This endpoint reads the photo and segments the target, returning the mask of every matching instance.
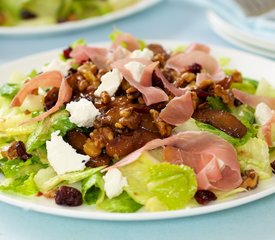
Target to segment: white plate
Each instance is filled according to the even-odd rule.
[[[248,43],[241,40],[240,38],[236,37],[237,36],[235,32],[233,33],[229,30],[228,32],[228,29],[223,27],[219,22],[215,21],[215,17],[216,16],[212,15],[212,12],[208,12],[207,14],[209,21],[211,24],[212,28],[216,33],[218,35],[227,41],[241,48],[249,51],[250,52],[254,53],[267,57],[275,59],[275,51],[268,50],[261,48],[256,47]]]
[[[258,49],[255,51],[272,52],[275,56],[275,45],[274,41],[269,40],[257,35],[258,34],[253,34],[249,32],[238,29],[237,27],[231,24],[212,11],[208,11],[207,15],[208,19],[211,24],[215,29],[216,33],[220,35],[219,32],[225,33],[236,41],[242,43],[238,45],[244,44],[248,45],[251,49],[253,48]]]
[[[73,208],[58,206],[54,202],[44,198],[45,197],[24,197],[0,193],[0,201],[29,210],[50,214],[76,218],[90,219],[123,221],[128,220],[142,220],[163,219],[183,217],[204,214],[234,207],[260,199],[275,192],[275,175],[271,179],[262,181],[256,189],[252,191],[244,193],[241,193],[232,198],[221,201],[215,201],[206,206],[201,206],[194,208],[184,209],[175,211],[159,212],[155,213],[141,212],[125,214],[113,213],[109,213],[96,210],[94,207],[88,206],[82,206]],[[231,59],[231,61],[228,67],[237,68],[246,76],[258,80],[264,78],[271,82],[275,86],[275,81],[274,77],[275,73],[275,62],[261,57],[235,50],[212,46],[212,54],[218,58],[221,57],[227,57]],[[38,54],[28,57],[0,66],[1,78],[0,83],[3,83],[16,69],[26,74],[34,68],[41,69],[41,66],[57,57],[60,50],[55,50]],[[169,49],[184,44],[181,42],[176,42],[156,40],[149,40],[146,42],[159,42]],[[106,45],[106,43],[102,43],[102,45]]]
[[[94,26],[113,21],[117,19],[123,18],[146,9],[158,3],[163,0],[140,0],[139,2],[123,9],[101,16],[89,18],[72,22],[65,22],[65,23],[33,27],[29,26],[2,27],[0,27],[0,35],[16,35],[14,36],[21,35],[34,35],[54,33],[58,33],[66,31],[70,31],[84,28]]]

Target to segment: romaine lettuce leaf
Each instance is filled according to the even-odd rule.
[[[23,176],[15,179],[10,179],[10,181],[5,181],[9,183],[8,184],[2,185],[0,185],[0,190],[3,191],[12,192],[17,194],[28,195],[34,195],[38,193],[38,190],[36,185],[33,179],[34,175],[32,172],[32,174]]]
[[[269,149],[267,144],[265,141],[258,138],[251,138],[247,143],[243,145],[236,148],[237,152],[238,160],[240,164],[241,168],[241,172],[242,171],[253,169],[257,172],[260,178],[261,179],[265,179],[271,177],[272,171],[271,167],[270,166],[269,153]]]
[[[185,206],[193,197],[197,189],[197,183],[194,171],[190,167],[174,165],[165,162],[161,163],[156,162],[147,152],[134,162],[119,169],[126,178],[129,185],[125,187],[125,191],[137,202],[143,205],[147,205],[154,199],[158,201],[158,205],[161,209],[154,208],[153,211],[166,209],[170,210],[179,209]],[[149,203],[147,203],[149,199]]]
[[[208,98],[207,96],[207,101],[210,107],[214,110],[220,110],[229,111],[228,107],[224,104],[220,97],[216,96],[212,97],[213,96],[209,96]]]
[[[262,79],[259,83],[255,94],[261,96],[271,97],[275,97],[275,89],[271,84],[266,81],[267,80]]]
[[[77,171],[63,174],[58,176],[52,167],[47,167],[49,168],[39,170],[35,176],[34,175],[34,180],[39,190],[43,193],[55,188],[56,187],[61,183],[66,184],[70,184],[78,182],[91,176],[99,171],[105,167],[91,168],[87,168],[81,171]]]
[[[10,98],[11,99],[16,95],[20,88],[21,87],[17,84],[9,83],[7,83],[3,85],[0,88],[0,95],[4,97]]]
[[[87,178],[82,181],[82,194],[84,202],[88,204],[89,205],[97,203],[101,203],[104,199],[105,194],[104,187],[104,181],[102,176],[104,176],[99,172],[98,172]]]
[[[257,85],[258,87],[258,82],[252,79],[246,78],[245,79],[244,77],[243,82],[233,82],[230,87],[231,89],[235,88],[240,90],[244,92],[246,92],[250,94],[254,94],[256,93]]]
[[[97,208],[100,209],[110,212],[129,213],[135,212],[139,210],[142,206],[142,205],[136,202],[124,191],[123,193],[116,197],[111,199],[107,198],[106,198],[101,202],[98,205],[97,203]]]
[[[66,110],[62,110],[58,112],[45,119],[41,122],[38,125],[35,131],[31,133],[31,134],[28,139],[26,144],[26,148],[29,153],[45,144],[45,142],[51,138],[51,133],[56,131],[59,130],[61,136],[65,136],[66,132],[76,127],[76,125],[70,122],[69,119],[69,114]]]
[[[0,163],[0,169],[6,178],[14,178],[14,179],[25,176],[26,175],[35,174],[41,169],[47,167],[47,165],[41,163],[38,157],[34,156],[33,157],[29,159],[25,162],[19,159],[10,160],[2,159]]]

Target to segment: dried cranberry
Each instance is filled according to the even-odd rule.
[[[161,89],[164,89],[164,85],[160,78],[156,75],[155,70],[152,75],[152,86],[157,87]]]
[[[199,89],[196,89],[195,91],[198,97],[203,100],[207,100],[205,99],[209,96],[212,96],[213,94],[209,92]]]
[[[242,105],[242,102],[237,99],[234,99],[234,106],[238,107],[238,106]]]
[[[217,199],[216,195],[212,192],[208,190],[198,190],[195,195],[194,197],[198,203],[204,205],[210,202],[211,201],[213,201]]]
[[[270,165],[272,169],[272,171],[275,175],[275,160],[271,162]]]
[[[56,193],[55,200],[56,204],[66,206],[80,206],[83,202],[82,195],[80,191],[75,188],[67,186],[60,186]]]
[[[37,17],[36,14],[33,13],[27,10],[23,9],[20,14],[22,19],[32,19]]]
[[[55,87],[51,89],[47,94],[44,99],[44,105],[45,111],[46,111],[52,108],[56,103],[58,99],[58,97],[59,89]]]
[[[196,74],[201,72],[202,68],[203,67],[199,64],[197,63],[193,63],[195,64],[190,65],[187,70],[189,70],[187,71],[195,74]]]
[[[71,58],[70,55],[71,51],[72,53],[72,48],[70,47],[67,48],[63,50],[63,55],[65,59],[67,59]]]
[[[32,155],[27,153],[26,150],[24,143],[22,141],[18,141],[15,146],[18,156],[18,157],[24,161],[25,161],[30,158],[32,157]]]

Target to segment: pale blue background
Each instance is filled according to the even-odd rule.
[[[122,240],[126,239],[137,240],[160,240],[164,239],[175,240],[179,239],[196,240],[240,239],[245,240],[263,239],[264,240],[275,239],[275,194],[255,202],[232,209],[206,215],[170,220],[142,222],[116,222],[80,220],[53,216],[25,211],[15,207],[0,203],[0,240],[65,239],[69,240],[74,239],[103,239]],[[207,23],[204,9],[196,8],[179,0],[167,0],[153,8],[122,20],[92,28],[60,35],[30,38],[8,37],[0,36],[0,64],[37,52],[59,47],[64,47],[79,37],[86,38],[89,42],[104,41],[114,25],[125,31],[131,32],[141,38],[160,39],[170,39],[188,41],[199,41],[229,47],[234,47],[216,36]]]

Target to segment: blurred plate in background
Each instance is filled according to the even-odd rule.
[[[0,35],[7,35],[11,36],[16,35],[14,36],[22,35],[20,36],[28,35],[51,34],[81,29],[88,27],[95,26],[105,23],[113,21],[117,19],[123,18],[141,11],[153,6],[162,0],[140,0],[140,1],[130,6],[114,12],[104,15],[96,17],[89,18],[81,20],[50,25],[38,26],[26,26],[4,27],[0,27]]]

